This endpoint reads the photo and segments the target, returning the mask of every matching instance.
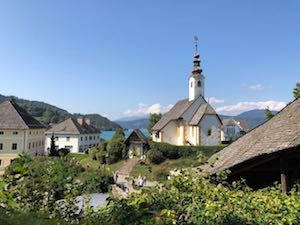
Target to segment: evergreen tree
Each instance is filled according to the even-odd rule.
[[[268,108],[266,108],[265,111],[265,116],[267,120],[271,119],[274,115],[273,115],[272,111]]]
[[[161,119],[162,115],[161,113],[157,114],[158,113],[152,113],[154,114],[150,114],[149,122],[148,127],[149,134],[150,133],[152,133],[152,129],[157,122]]]
[[[55,141],[54,134],[52,134],[51,140],[50,151],[49,156],[57,156],[57,153],[55,145]]]
[[[122,128],[118,128],[115,133],[113,137],[112,136],[112,140],[120,139],[118,140],[122,139],[120,140],[125,140],[125,134],[123,129]]]
[[[300,97],[300,83],[296,83],[296,87],[294,89],[293,93],[295,98],[296,98]]]

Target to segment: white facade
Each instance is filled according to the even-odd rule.
[[[224,122],[224,125],[222,129],[222,141],[233,141],[240,137],[246,133],[245,129],[242,127],[240,121],[237,121],[233,119],[230,119],[229,123],[228,120]]]
[[[204,97],[204,85],[205,85],[204,81],[205,77],[201,74],[197,74],[199,75],[194,75],[190,76],[189,81],[189,101],[193,101],[194,100],[201,95],[202,96]]]
[[[54,133],[55,143],[56,149],[59,149],[64,148],[69,149],[71,153],[76,153],[83,152],[92,147],[96,146],[100,141],[100,134],[62,134]],[[51,145],[51,140],[52,134],[48,133],[47,135],[46,133],[46,140],[45,142],[46,150],[48,153]]]

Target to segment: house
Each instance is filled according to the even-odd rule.
[[[147,137],[138,129],[134,129],[128,137],[124,142],[126,151],[130,157],[131,156],[135,155],[138,156],[144,156],[145,152],[148,150],[149,146]]]
[[[18,157],[21,154],[40,155],[44,155],[44,142],[45,138],[44,134],[46,130],[46,128],[21,107],[12,99],[4,102],[0,104],[0,174],[3,174],[4,168],[10,165],[11,161]]]
[[[237,139],[248,132],[249,130],[249,128],[247,122],[243,120],[236,120],[232,118],[230,119],[226,119],[222,120],[223,127],[222,128],[222,142],[231,142]]]
[[[189,98],[178,101],[171,110],[164,115],[152,129],[152,139],[156,142],[165,142],[171,144],[180,146],[185,145],[217,145],[221,143],[221,131],[222,121],[211,105],[204,98],[205,83],[204,81],[205,77],[202,73],[202,69],[200,65],[200,57],[197,48],[197,43],[196,45],[196,50],[194,56],[194,66],[188,82],[189,92]]]
[[[63,149],[61,148],[69,149],[73,153],[84,152],[90,148],[96,145],[100,142],[100,131],[92,125],[90,119],[78,118],[77,119],[73,118],[70,118],[56,125],[50,129],[46,133],[46,145],[45,147],[48,154],[50,149],[51,143],[51,137],[54,136],[55,140],[56,149]]]
[[[211,166],[205,166],[202,169],[210,174],[214,174],[228,169],[232,172],[228,176],[229,181],[237,180],[243,177],[249,186],[255,188],[261,188],[271,185],[276,181],[281,183],[284,192],[288,192],[290,185],[300,180],[300,168],[299,164],[300,158],[300,97],[289,104],[272,118],[249,132],[228,146],[212,157],[216,162]]]

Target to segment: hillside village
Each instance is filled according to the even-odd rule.
[[[300,127],[299,38],[300,2],[259,1],[255,2],[171,1],[127,1],[64,1],[58,2],[33,0],[24,2],[0,1],[0,72],[1,76],[0,113],[0,225],[300,225]],[[201,41],[194,35],[194,44],[190,44],[189,39],[196,32],[200,33]]]

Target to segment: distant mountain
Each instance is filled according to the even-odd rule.
[[[114,122],[109,120],[109,119],[98,114],[84,114],[86,115],[78,114],[74,114],[74,116],[79,117],[79,116],[82,117],[88,118],[92,121],[94,126],[101,130],[115,130],[119,128],[123,128],[120,125]]]
[[[245,112],[242,113],[236,116],[234,116],[220,115],[221,119],[223,119],[232,118],[238,120],[245,120],[248,124],[249,128],[253,128],[261,124],[265,121],[265,111],[263,110],[255,109],[257,110],[252,110]],[[147,129],[148,127],[149,119],[144,117],[145,118],[141,118],[137,119],[135,117],[131,118],[129,117],[127,118],[123,118],[116,121],[115,122],[122,126],[125,129]],[[275,113],[276,115],[277,111],[272,111],[274,115]]]
[[[265,114],[265,110],[255,109],[256,110],[252,110],[244,112],[236,116],[232,116],[220,115],[220,116],[222,119],[231,118],[238,120],[244,120],[248,123],[249,127],[249,128],[253,128],[263,123],[266,119]],[[273,111],[271,112],[275,115],[277,112],[278,111]]]
[[[12,96],[6,96],[0,95],[0,103],[11,98],[15,98],[16,102],[33,116],[39,121],[47,127],[52,123],[59,123],[65,120],[70,117],[76,117],[81,116],[86,117],[91,119],[95,127],[101,130],[114,130],[121,127],[119,125],[100,115],[96,114],[90,114],[86,115],[78,114],[72,114],[65,110],[49,104],[44,102],[36,101],[32,101],[19,98]]]
[[[149,120],[148,116],[146,119],[145,117],[143,118],[136,119],[134,118],[130,119],[130,118],[123,119],[115,121],[118,124],[123,128],[126,129],[147,129],[148,127]]]

